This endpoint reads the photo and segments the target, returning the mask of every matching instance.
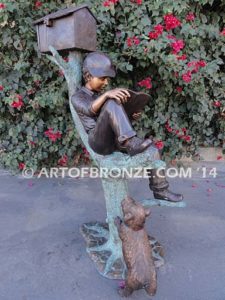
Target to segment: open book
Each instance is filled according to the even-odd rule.
[[[141,92],[135,92],[131,90],[128,90],[129,94],[130,92],[130,96],[127,101],[127,102],[123,104],[125,110],[129,118],[131,117],[133,113],[137,113],[142,111],[145,105],[150,102],[150,97],[148,94]]]

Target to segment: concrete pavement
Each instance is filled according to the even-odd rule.
[[[82,223],[94,220],[104,221],[106,214],[104,199],[100,180],[87,178],[80,179],[64,178],[49,179],[45,178],[27,180],[19,176],[13,176],[1,169],[0,174],[0,300],[115,300],[120,298],[117,293],[118,281],[105,279],[98,274],[85,251],[85,244],[79,232],[79,228]],[[225,300],[225,167],[222,163],[216,164],[218,175],[216,179],[209,176],[202,178],[201,168],[198,172],[197,167],[206,167],[209,171],[215,163],[194,164],[192,178],[170,179],[171,188],[179,192],[183,192],[187,203],[187,208],[153,207],[151,216],[146,225],[150,234],[156,237],[164,247],[166,264],[158,270],[158,290],[156,296],[151,299],[158,300]],[[148,183],[146,179],[132,179],[129,183],[131,195],[136,199],[149,198],[153,196],[148,189]],[[146,293],[142,290],[134,293],[129,299],[148,299]]]

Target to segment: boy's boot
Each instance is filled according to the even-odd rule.
[[[152,191],[155,198],[156,199],[166,200],[168,201],[175,202],[179,202],[183,200],[183,195],[181,194],[174,193],[167,188],[169,188],[169,184],[165,176],[165,170],[163,169],[158,170],[156,169],[151,169],[153,170],[148,170],[149,178],[149,186]]]
[[[135,136],[128,139],[121,145],[120,145],[119,149],[126,152],[131,156],[133,156],[137,154],[145,151],[152,143],[153,142],[149,139],[146,139],[144,140]]]

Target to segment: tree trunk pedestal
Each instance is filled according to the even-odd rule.
[[[82,225],[80,229],[81,233],[85,240],[87,245],[86,251],[93,262],[96,268],[101,275],[107,278],[112,279],[125,279],[126,271],[126,267],[123,260],[123,256],[120,250],[122,247],[116,247],[110,239],[108,223],[93,222],[89,222]],[[152,253],[156,268],[164,265],[164,252],[162,247],[158,241],[154,237],[149,237],[149,241],[152,247]]]

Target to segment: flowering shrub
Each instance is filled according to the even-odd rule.
[[[67,86],[63,75],[45,56],[40,54],[37,50],[37,40],[35,28],[32,24],[33,21],[53,11],[72,5],[72,1],[67,1],[67,5],[60,1],[31,1],[1,1],[0,6],[0,113],[0,162],[5,166],[12,169],[22,169],[31,167],[35,170],[44,166],[71,165],[81,162],[83,153],[77,133],[75,132],[73,122],[69,110],[67,94]]]
[[[141,90],[151,95],[151,101],[143,113],[141,120],[134,125],[140,136],[147,136],[154,135],[160,148],[164,144],[163,152],[168,154],[170,159],[181,156],[184,152],[187,156],[195,154],[199,146],[222,146],[225,150],[225,118],[221,116],[225,106],[225,68],[224,64],[225,56],[225,31],[224,16],[225,6],[224,1],[215,0],[187,1],[166,1],[166,6],[164,1],[130,1],[121,0],[107,7],[101,6],[102,1],[94,1],[90,0],[89,3],[101,22],[98,32],[99,48],[110,54],[117,66],[118,74],[117,79],[113,82],[113,86],[122,86],[137,90]],[[134,36],[139,43],[134,42]]]
[[[188,154],[194,154],[199,145],[224,145],[225,136],[225,118],[221,116],[225,106],[224,91],[225,77],[224,73],[225,43],[224,5],[222,1],[204,0],[197,1],[175,0],[162,1],[132,0],[85,0],[101,23],[98,27],[98,49],[109,53],[117,67],[117,78],[112,81],[112,87],[121,86],[143,91],[151,95],[151,101],[145,109],[139,122],[135,123],[135,128],[141,136],[154,135],[158,147],[173,158],[184,151]],[[82,4],[84,1],[52,1],[11,1],[1,0],[0,9],[0,161],[4,166],[14,169],[29,167],[36,169],[48,165],[72,165],[82,159],[88,163],[89,159],[88,153],[81,146],[70,115],[67,96],[67,86],[62,72],[37,51],[37,42],[35,29],[32,24],[33,21],[51,12],[68,6]]]

